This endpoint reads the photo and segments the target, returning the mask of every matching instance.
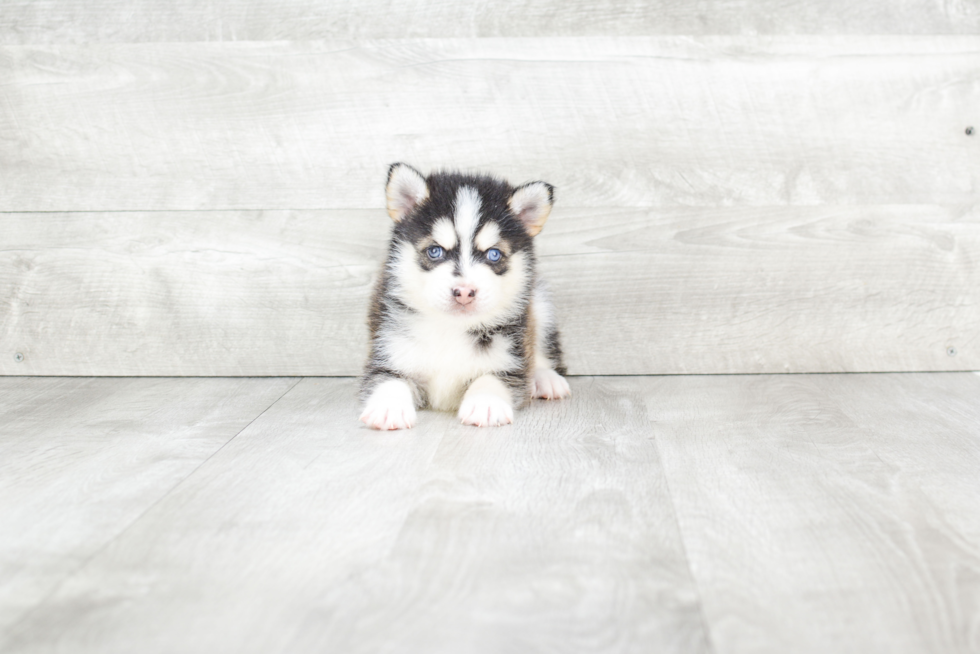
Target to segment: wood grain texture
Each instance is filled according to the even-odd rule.
[[[9,301],[0,316],[0,346],[5,350],[0,369],[4,374],[187,375],[285,375],[290,368],[311,375],[358,374],[366,353],[367,296],[384,255],[390,221],[382,212],[259,212],[55,214],[6,215],[7,230],[0,238],[0,289]],[[18,362],[13,352],[21,352],[24,361]]]
[[[980,104],[980,37],[863,37],[801,36],[797,37],[623,37],[428,39],[286,43],[181,43],[177,44],[10,46],[0,48],[0,75],[5,81],[0,98],[0,211],[358,208],[381,207],[384,165],[402,159],[423,168],[453,167],[490,170],[516,181],[542,178],[556,185],[564,206],[596,207],[943,203],[960,205],[978,202],[980,139],[964,135]]]
[[[0,378],[0,623],[1,635],[58,588],[60,584],[122,534],[149,509],[288,390],[297,380],[229,380]]]
[[[980,33],[980,8],[968,0],[938,3],[925,0],[908,0],[884,6],[871,0],[854,1],[768,0],[747,4],[738,0],[715,0],[693,3],[677,0],[603,0],[591,2],[500,0],[490,3],[463,3],[441,0],[422,3],[405,0],[374,0],[356,3],[304,0],[254,0],[246,4],[229,0],[191,1],[130,0],[125,2],[66,0],[8,0],[0,17],[0,40],[6,44],[180,41],[251,41],[353,38],[544,36],[687,34],[971,34]]]
[[[980,453],[979,379],[975,374],[943,375],[698,377],[633,379],[645,392],[693,574],[699,588],[715,652],[977,652],[980,620],[980,517],[975,508],[980,489],[975,464]]]
[[[975,652],[980,650],[980,477],[980,373],[575,378],[570,401],[533,403],[511,427],[488,430],[461,427],[450,414],[421,411],[418,428],[406,433],[377,433],[358,426],[353,379],[304,379],[255,419],[261,391],[293,380],[97,379],[0,379],[0,624],[0,650],[6,654],[44,652],[501,652]],[[187,465],[194,471],[116,530],[107,517],[123,515],[161,478],[160,470]],[[252,422],[216,451],[228,424]],[[85,554],[66,534],[103,544]]]
[[[571,209],[558,206],[537,243],[540,268],[552,287],[572,374],[610,374],[966,370],[980,368],[980,212],[975,208],[928,206],[623,209]],[[366,355],[368,294],[385,252],[390,221],[383,211],[319,211],[6,214],[0,243],[0,357],[0,375],[358,375]]]
[[[692,652],[707,651],[705,632],[654,445],[649,441],[643,399],[598,380],[575,381],[573,402],[537,403],[519,414],[516,426],[483,431],[459,425],[452,415],[421,412],[418,427],[409,433],[379,433],[357,426],[353,380],[304,380],[56,591],[9,634],[4,652],[216,652],[320,651],[355,652]]]
[[[296,639],[288,648],[294,651],[407,652],[710,652],[667,488],[646,419],[642,398],[626,385],[605,379],[572,379],[573,399],[560,402],[537,401],[517,415],[514,426],[491,430],[454,426],[444,437],[412,499],[414,503],[388,557],[377,566],[326,590],[317,600]],[[419,420],[423,427],[437,416],[424,411]]]
[[[834,383],[824,382],[821,387],[849,418],[875,435],[875,453],[901,473],[901,479],[916,488],[917,499],[933,509],[934,518],[928,521],[928,529],[951,539],[949,544],[960,549],[960,553],[952,557],[936,556],[927,561],[929,571],[934,577],[936,586],[922,588],[923,593],[954,596],[958,600],[948,605],[952,622],[963,626],[954,645],[968,651],[980,651],[980,571],[977,566],[957,565],[963,558],[980,557],[980,527],[976,498],[980,496],[980,484],[975,473],[980,467],[980,373],[968,374],[888,375],[873,384],[862,383],[861,378],[841,377]],[[879,412],[880,407],[888,407],[888,412]]]
[[[541,270],[554,284],[571,366],[576,373],[603,374],[915,371],[980,369],[980,270],[975,263],[980,247],[980,213],[975,208],[883,207],[826,207],[587,213],[549,225],[551,241],[542,238]]]
[[[410,508],[413,495],[448,423],[406,434],[371,432],[357,421],[354,380],[312,380],[306,378],[200,468],[198,476],[188,479],[141,517],[141,521],[112,542],[9,632],[0,645],[3,652],[60,651],[125,652],[135,648],[148,652],[282,652],[298,621],[307,616],[311,601],[334,584],[373,565],[389,551]]]

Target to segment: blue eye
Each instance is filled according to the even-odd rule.
[[[430,246],[426,251],[429,258],[434,260],[442,257],[444,253],[443,247],[437,246]]]
[[[486,255],[488,260],[492,263],[498,262],[501,258],[502,254],[500,250],[495,248],[491,248],[493,249],[488,250]]]

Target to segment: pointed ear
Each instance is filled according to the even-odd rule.
[[[510,208],[513,212],[522,222],[529,235],[536,236],[541,230],[549,215],[553,205],[554,187],[544,182],[537,181],[525,184],[515,189],[508,202]]]
[[[403,163],[395,163],[390,166],[386,188],[387,212],[396,223],[401,221],[419,205],[429,197],[429,190],[424,177],[415,169]]]

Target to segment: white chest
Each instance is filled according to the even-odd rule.
[[[516,368],[519,363],[510,352],[510,342],[505,336],[496,335],[488,347],[477,346],[472,335],[464,328],[438,320],[414,317],[407,321],[403,329],[385,335],[380,342],[386,359],[392,368],[413,378],[425,386],[431,407],[438,410],[452,410],[458,407],[468,383],[485,374]]]

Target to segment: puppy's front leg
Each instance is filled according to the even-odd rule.
[[[512,391],[497,377],[491,374],[487,374],[478,378],[470,385],[463,398],[458,414],[463,424],[478,426],[495,426],[513,423]]]
[[[571,393],[570,387],[566,379],[554,370],[549,367],[537,367],[534,372],[531,389],[531,394],[532,398],[553,399],[563,399],[569,397]]]
[[[412,390],[408,383],[402,379],[391,378],[378,384],[372,391],[359,419],[373,429],[384,430],[411,429],[414,425],[416,420],[416,410]]]

